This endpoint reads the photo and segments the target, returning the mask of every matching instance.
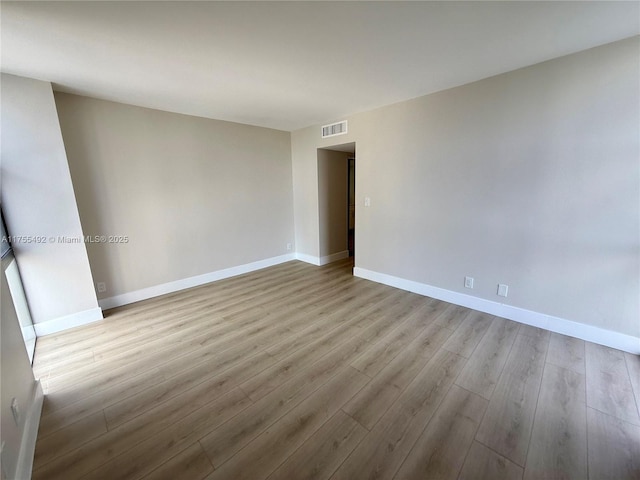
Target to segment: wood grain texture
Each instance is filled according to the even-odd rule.
[[[107,311],[105,320],[37,340],[35,369],[42,376],[46,394],[36,453],[34,480],[114,479],[301,478],[423,478],[453,477],[460,468],[460,478],[522,478],[524,466],[547,479],[576,465],[585,440],[578,432],[580,377],[586,375],[587,403],[627,419],[634,410],[640,381],[638,358],[531,327],[515,326],[512,322],[354,277],[350,260],[318,267],[296,261]],[[589,407],[587,464],[592,478],[635,478],[639,427]],[[485,400],[454,382],[487,396]],[[563,463],[553,453],[562,451]]]
[[[451,304],[445,304],[448,305],[437,314],[434,320],[435,323],[443,327],[455,330],[461,325],[465,318],[471,311],[469,308]]]
[[[635,397],[637,409],[640,415],[640,355],[635,355],[628,353],[624,353],[627,367]]]
[[[585,341],[556,333],[551,333],[548,353],[547,358],[547,362],[555,365],[564,368],[574,371],[579,374],[585,375],[586,370],[585,361]]]
[[[227,420],[246,408],[251,401],[236,388],[228,394],[183,418],[172,425],[160,435],[150,437],[88,473],[87,477],[98,480],[140,478],[149,473],[161,465],[176,452],[186,449],[204,434]]]
[[[440,350],[418,374],[402,395],[383,416],[331,478],[335,480],[342,479],[392,478],[406,457],[445,396],[464,363],[464,358],[446,350]]]
[[[636,479],[640,478],[640,427],[623,421],[588,407],[587,412],[589,436],[588,454],[589,478],[593,480]]]
[[[464,357],[469,358],[488,329],[493,319],[491,315],[479,312],[471,311],[452,335],[448,338],[443,347],[452,352],[459,354]]]
[[[339,411],[328,421],[282,464],[274,473],[269,476],[267,480],[321,480],[329,478],[367,433],[366,429],[342,411]]]
[[[530,336],[518,335],[499,381],[493,394],[487,411],[479,429],[476,439],[520,466],[524,466],[537,403],[539,389],[548,342],[548,336]]]
[[[526,463],[524,479],[533,480],[545,477],[581,480],[587,477],[587,438],[585,376],[551,364],[546,364],[544,372],[540,392],[537,411]]]
[[[468,452],[463,468],[457,480],[521,480],[523,476],[523,469],[509,460],[476,441],[474,441]]]
[[[195,443],[169,460],[147,475],[142,478],[145,480],[161,480],[182,478],[192,480],[201,480],[213,471],[213,467],[204,453],[199,443]]]
[[[348,341],[340,347],[321,359],[304,372],[294,377],[269,394],[253,404],[248,409],[199,440],[208,456],[216,467],[222,464],[256,437],[264,431],[272,424],[306,398],[344,368],[345,363],[357,356],[367,344],[364,340],[356,338]]]
[[[103,411],[100,411],[92,415],[85,417],[70,425],[46,437],[38,438],[36,451],[34,459],[34,469],[40,468],[57,457],[78,448],[85,443],[106,433],[107,428]]]
[[[628,422],[640,425],[640,418],[624,354],[617,350],[588,342],[586,346],[587,384],[587,405],[595,409]]]
[[[435,354],[435,350],[407,348],[401,353],[370,382],[349,402],[343,407],[344,411],[370,430],[400,395],[408,385],[424,367],[429,359]]]
[[[471,356],[465,367],[456,381],[457,385],[482,396],[487,399],[491,397],[508,356],[514,343],[519,325],[514,322],[501,318],[495,317],[485,336],[484,336]]]
[[[281,464],[315,432],[333,416],[340,408],[345,403],[368,382],[369,378],[351,367],[347,367],[323,386],[257,437],[244,448],[212,473],[207,479],[259,480],[265,478]]]
[[[469,449],[488,403],[484,398],[454,385],[450,390],[424,431],[420,436],[399,470],[393,479],[402,480],[408,480],[420,478],[456,479],[463,465],[467,450]]]

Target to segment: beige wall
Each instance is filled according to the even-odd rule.
[[[424,97],[349,117],[349,135],[320,140],[320,125],[291,133],[297,250],[313,255],[319,247],[316,149],[332,143],[357,141],[358,157],[356,187],[358,207],[362,207],[365,195],[371,198],[371,208],[357,208],[356,266],[409,280],[639,337],[640,206],[639,157],[639,41],[636,37]],[[509,284],[509,298],[496,297],[497,283]],[[475,290],[463,289],[463,276],[475,276]]]
[[[319,216],[319,256],[322,257],[345,252],[348,248],[348,159],[353,157],[354,154],[322,149],[317,149],[318,184]]]
[[[285,247],[294,240],[290,133],[164,112],[56,92],[56,102],[83,227],[87,235],[120,235],[129,237],[128,243],[87,245],[95,282],[105,282],[108,290],[98,296],[105,298],[289,253]]]
[[[58,237],[81,239],[83,235],[51,85],[45,82],[2,74],[1,94],[2,139],[1,154],[1,199],[9,233],[13,236],[40,238],[43,242],[14,242],[13,246],[34,323],[39,324],[80,315],[93,319],[102,318],[95,293],[86,249],[83,243],[60,243]]]

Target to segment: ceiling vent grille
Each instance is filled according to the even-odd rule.
[[[322,127],[322,138],[332,137],[333,136],[342,135],[347,133],[347,121],[345,120],[340,122],[328,125]]]

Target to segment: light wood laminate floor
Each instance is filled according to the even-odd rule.
[[[109,479],[227,480],[322,479],[627,479],[640,478],[640,358],[632,355],[353,277],[348,260],[321,267],[293,262],[112,310],[103,321],[38,340],[33,368],[47,392],[34,459],[34,480]]]

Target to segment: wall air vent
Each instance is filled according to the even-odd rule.
[[[347,133],[347,121],[346,120],[328,125],[322,127],[322,138],[325,138],[345,134]]]

